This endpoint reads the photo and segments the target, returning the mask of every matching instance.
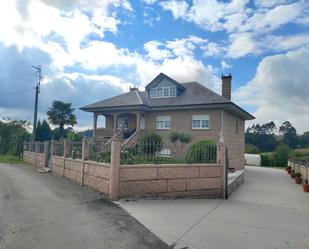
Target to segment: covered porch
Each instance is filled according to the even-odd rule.
[[[145,129],[145,118],[143,112],[115,112],[111,113],[95,112],[93,114],[93,138],[96,140],[105,140],[110,139],[115,136],[121,139],[126,140],[132,136],[140,131]],[[103,124],[98,124],[98,119],[100,116],[104,116]]]

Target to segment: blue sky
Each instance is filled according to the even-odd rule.
[[[35,79],[31,65],[42,65],[45,78],[40,93],[40,119],[44,118],[47,109],[55,99],[73,103],[75,108],[127,91],[131,85],[137,85],[141,89],[159,73],[164,72],[180,82],[196,80],[220,94],[221,88],[220,74],[233,73],[233,101],[252,113],[260,123],[272,120],[279,124],[286,120],[290,120],[300,132],[308,130],[309,100],[308,96],[309,88],[307,77],[309,70],[309,1],[277,0],[236,0],[228,1],[206,0],[143,0],[139,1],[127,0],[57,0],[11,0],[0,2],[0,85],[0,119],[7,116],[32,120],[34,92]],[[76,109],[80,129],[91,127],[91,115]],[[10,93],[24,89],[24,92]]]

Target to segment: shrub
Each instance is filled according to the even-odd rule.
[[[209,140],[203,140],[197,142],[190,146],[185,157],[185,161],[189,163],[195,163],[204,162],[202,163],[209,162],[216,162],[216,145],[213,141]]]
[[[181,143],[186,144],[190,142],[192,138],[191,134],[187,132],[183,132],[183,134],[182,132],[179,139]]]
[[[290,152],[290,148],[286,145],[285,144],[282,144],[278,145],[274,153],[274,158],[275,156],[277,166],[286,166],[289,156]]]
[[[176,143],[180,136],[180,134],[176,131],[171,131],[169,134],[169,138],[170,142],[175,143]]]
[[[260,154],[260,150],[255,146],[251,144],[246,144],[245,147],[245,153],[252,154]]]
[[[141,152],[146,154],[149,155],[153,155],[157,152],[161,150],[162,144],[161,145],[162,140],[160,136],[157,134],[152,132],[150,133],[146,133],[141,139],[139,144]]]
[[[179,140],[182,144],[186,144],[190,142],[192,138],[191,134],[187,132],[183,132],[181,133],[176,131],[172,131],[172,133],[171,131],[169,135],[169,139],[172,143],[176,143]]]
[[[293,157],[298,158],[305,157],[309,157],[309,149],[307,148],[303,148],[301,149],[296,149],[291,153]]]

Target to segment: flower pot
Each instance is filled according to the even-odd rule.
[[[293,178],[295,178],[295,174],[293,173],[291,173],[291,178],[295,179]]]
[[[304,192],[309,192],[309,184],[303,184],[303,188]]]
[[[291,174],[291,169],[288,169],[287,172],[289,174]]]
[[[295,177],[295,180],[296,184],[301,184],[302,180],[302,178],[300,177]]]

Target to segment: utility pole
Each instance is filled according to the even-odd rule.
[[[38,96],[40,92],[40,87],[41,81],[43,78],[42,73],[41,75],[42,67],[43,66],[30,66],[33,67],[36,71],[36,75],[38,76],[38,80],[35,89],[35,100],[34,113],[33,130],[32,134],[32,138],[33,142],[35,140],[35,136],[37,124],[37,120],[38,104]]]

